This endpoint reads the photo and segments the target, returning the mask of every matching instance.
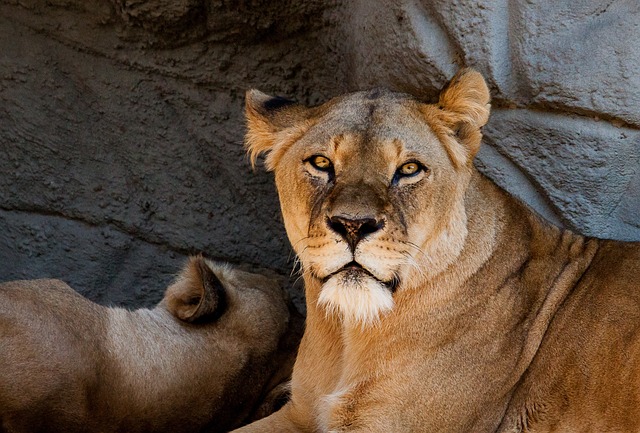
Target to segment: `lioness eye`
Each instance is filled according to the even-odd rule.
[[[416,162],[408,162],[399,167],[397,171],[399,175],[406,176],[410,176],[416,174],[422,169],[420,165]]]
[[[319,155],[315,155],[308,159],[309,163],[315,168],[321,171],[328,171],[331,169],[332,165],[331,161],[327,158],[323,156]]]
[[[408,161],[403,164],[397,168],[391,182],[393,186],[397,184],[401,181],[399,180],[405,179],[405,182],[419,181],[422,177],[418,175],[422,173],[428,173],[428,169],[424,165],[417,161]]]

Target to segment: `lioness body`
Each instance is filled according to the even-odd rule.
[[[167,289],[164,300],[155,308],[131,311],[119,308],[108,308],[92,303],[59,280],[39,280],[8,282],[0,285],[0,431],[9,433],[48,432],[194,432],[204,431],[221,432],[237,426],[249,416],[271,385],[270,380],[278,374],[278,344],[287,326],[288,313],[281,289],[276,282],[263,276],[244,272],[195,257],[185,268],[174,284]]]
[[[425,105],[407,96],[377,91],[348,95],[312,109],[274,103],[259,93],[248,94],[249,145],[252,152],[270,152],[266,164],[274,170],[287,233],[303,265],[307,303],[307,325],[293,373],[291,402],[279,412],[242,430],[248,432],[571,432],[640,431],[640,282],[640,245],[588,239],[550,225],[474,170],[471,162],[480,142],[480,128],[488,118],[488,91],[479,74],[467,70],[456,77],[440,97],[439,105]]]

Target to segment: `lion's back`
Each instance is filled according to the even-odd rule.
[[[51,392],[55,393],[55,400],[74,399],[84,392],[81,382],[87,378],[87,373],[95,363],[96,348],[82,336],[89,335],[93,337],[100,333],[100,315],[101,307],[85,299],[61,280],[41,279],[42,280],[14,281],[0,284],[0,361],[0,419],[11,413],[17,413],[51,403]]]

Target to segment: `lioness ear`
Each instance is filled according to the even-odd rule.
[[[439,118],[443,121],[464,147],[470,162],[479,150],[482,135],[480,128],[487,123],[490,111],[490,96],[488,88],[484,79],[480,73],[470,68],[466,68],[459,71],[451,80],[440,94],[438,105],[441,111]]]
[[[166,307],[173,315],[181,320],[191,323],[217,319],[224,311],[226,305],[225,289],[222,283],[211,269],[204,258],[200,256],[192,257],[174,283],[166,290],[165,297]]]
[[[268,170],[273,170],[279,158],[287,147],[307,129],[308,125],[306,121],[310,114],[310,109],[284,98],[270,96],[257,90],[253,89],[246,92],[245,113],[247,122],[246,147],[249,154],[252,166],[254,166],[258,156],[263,153],[268,153],[266,164]]]

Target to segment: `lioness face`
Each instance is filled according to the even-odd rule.
[[[445,107],[426,105],[406,95],[375,90],[351,94],[311,109],[275,103],[265,95],[253,92],[248,98],[249,144],[254,152],[270,151],[266,164],[274,171],[287,233],[304,271],[323,283],[318,302],[349,323],[370,324],[394,307],[393,292],[418,285],[427,274],[438,274],[460,253],[466,234],[466,219],[462,199],[469,179],[472,150],[461,142],[474,132],[465,125],[451,124]]]
[[[429,269],[438,264],[434,257],[443,252],[436,250],[456,245],[439,245],[444,239],[437,238],[463,238],[464,214],[454,214],[461,195],[456,180],[457,171],[434,133],[421,118],[415,102],[395,99],[392,94],[375,97],[370,93],[359,93],[339,102],[298,140],[294,142],[275,167],[276,181],[288,236],[305,269],[324,282],[320,302],[352,319],[368,322],[393,306],[392,291],[418,279],[419,269]],[[453,218],[457,224],[455,228],[449,223]]]

